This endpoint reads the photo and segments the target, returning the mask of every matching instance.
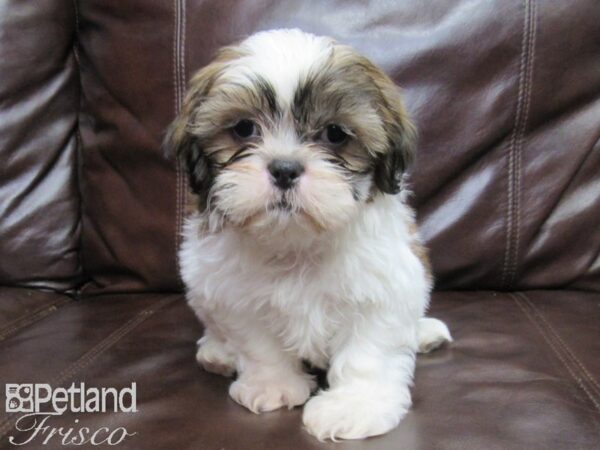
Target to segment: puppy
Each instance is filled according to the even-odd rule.
[[[417,350],[427,351],[451,339],[444,323],[425,317],[432,281],[425,251],[419,241],[413,211],[407,206],[403,175],[413,159],[415,132],[403,107],[397,87],[380,69],[356,51],[327,37],[319,37],[296,30],[277,30],[257,33],[236,46],[222,48],[214,61],[193,76],[183,109],[170,128],[167,139],[183,161],[188,174],[193,210],[185,222],[179,260],[189,303],[206,328],[198,343],[197,360],[207,370],[228,376],[238,373],[228,392],[235,401],[256,413],[305,404],[302,418],[307,431],[320,439],[357,439],[388,432],[398,424],[411,405],[410,393]],[[304,371],[304,363],[327,370],[328,388],[310,397],[316,387],[315,379]]]

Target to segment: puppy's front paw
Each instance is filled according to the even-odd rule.
[[[296,406],[304,404],[309,397],[316,384],[312,378],[306,374],[289,374],[285,373],[276,377],[272,376],[243,376],[231,384],[229,391],[230,396],[238,403],[256,414],[275,410],[285,406],[290,409]]]
[[[228,349],[224,343],[210,336],[203,336],[198,342],[198,349],[196,354],[196,358],[198,362],[206,371],[222,375],[228,377],[233,375],[236,370],[236,357],[234,353]]]
[[[385,433],[396,427],[410,406],[410,395],[404,402],[405,406],[399,406],[395,399],[382,397],[374,398],[366,391],[362,393],[353,392],[349,389],[334,389],[330,391],[325,391],[314,397],[305,405],[303,415],[303,423],[309,433],[322,441],[326,439],[336,440],[341,439],[360,439]]]

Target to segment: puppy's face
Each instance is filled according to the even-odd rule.
[[[296,239],[309,238],[340,227],[352,219],[364,204],[377,195],[399,192],[402,173],[412,159],[414,132],[406,117],[397,88],[390,79],[369,61],[351,49],[328,38],[318,37],[295,30],[279,30],[255,34],[238,46],[224,48],[212,63],[198,72],[192,80],[183,110],[170,129],[168,139],[185,163],[191,188],[199,200],[199,209],[207,214],[212,227],[233,226],[259,237],[285,234]]]

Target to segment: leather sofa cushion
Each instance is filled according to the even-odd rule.
[[[187,78],[210,61],[217,48],[259,30],[281,27],[297,27],[320,34],[329,34],[357,48],[385,68],[404,91],[408,109],[420,130],[419,157],[411,179],[422,232],[430,248],[438,289],[526,289],[569,286],[600,290],[600,215],[596,213],[600,197],[598,125],[600,73],[597,62],[600,51],[600,13],[596,0],[578,0],[559,5],[551,2],[503,0],[476,3],[465,1],[343,3],[317,0],[264,3],[235,1],[109,2],[92,0],[79,3],[79,40],[82,88],[81,136],[83,148],[84,262],[92,280],[85,292],[179,289],[175,258],[182,220],[185,179],[173,161],[164,159],[160,146],[164,130],[181,104]]]
[[[0,287],[0,342],[19,332],[22,329],[27,327],[49,315],[56,311],[62,305],[72,300],[70,296],[55,293],[33,289],[29,289],[5,287]]]
[[[600,438],[600,393],[597,365],[599,354],[597,324],[600,320],[600,301],[597,295],[571,291],[538,291],[507,294],[492,292],[448,292],[435,294],[432,314],[448,322],[456,341],[449,347],[418,358],[413,395],[414,407],[398,428],[387,435],[363,441],[335,444],[341,449],[388,449],[392,448],[429,449],[596,449]],[[120,448],[232,448],[259,449],[330,449],[330,444],[320,443],[301,429],[300,408],[255,416],[227,398],[228,379],[202,371],[195,362],[195,342],[202,333],[197,320],[180,295],[139,294],[102,296],[65,304],[46,317],[0,343],[0,380],[42,382],[58,386],[84,381],[91,387],[124,387],[137,382],[138,413],[67,414],[51,419],[56,426],[72,426],[76,417],[84,427],[123,426],[135,434]],[[0,415],[0,447],[7,439],[18,416],[10,416]],[[575,304],[577,313],[566,312]]]
[[[0,285],[15,285],[63,290],[73,289],[80,283],[81,271],[79,259],[80,224],[77,179],[77,113],[79,98],[78,70],[73,50],[75,23],[75,12],[73,3],[60,0],[49,0],[41,2],[26,2],[11,0],[0,3],[0,273]]]

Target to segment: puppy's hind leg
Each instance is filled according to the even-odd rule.
[[[445,343],[453,341],[448,328],[445,323],[435,318],[424,317],[419,319],[417,331],[418,341],[418,353],[427,353],[438,348]]]

